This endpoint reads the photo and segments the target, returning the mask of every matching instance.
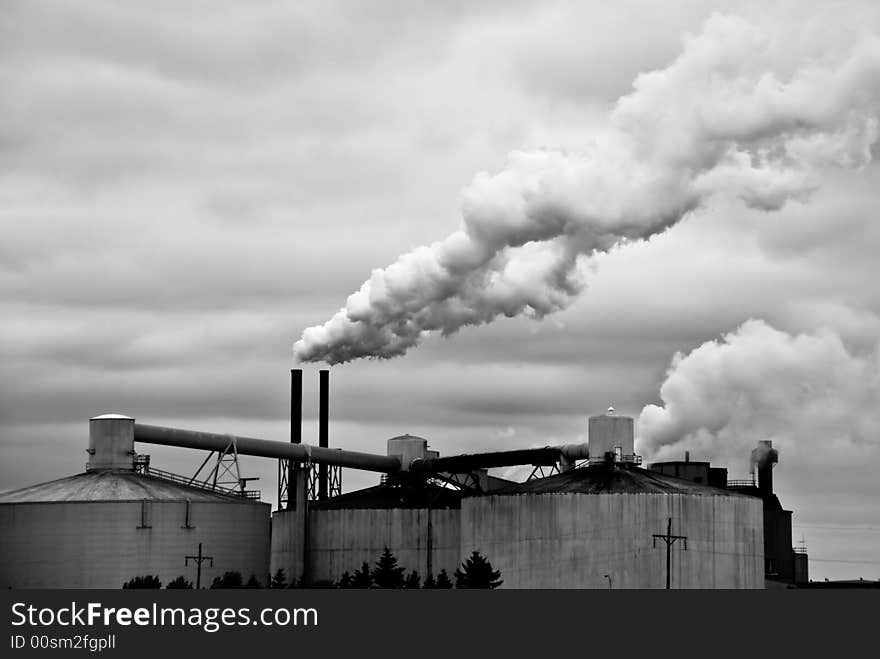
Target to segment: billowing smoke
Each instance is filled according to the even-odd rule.
[[[337,363],[364,357],[388,358],[404,354],[431,331],[449,335],[465,326],[488,323],[501,316],[525,315],[538,318],[566,307],[584,286],[578,260],[630,240],[643,240],[665,230],[718,193],[736,196],[750,207],[774,211],[791,199],[804,199],[816,185],[818,170],[829,165],[855,167],[868,164],[877,135],[880,92],[880,42],[871,34],[840,48],[817,49],[817,57],[788,62],[778,40],[736,17],[715,15],[706,22],[701,33],[685,40],[683,52],[668,68],[637,76],[633,91],[617,101],[603,129],[592,135],[589,148],[580,153],[551,150],[512,153],[505,168],[495,175],[480,172],[462,194],[462,226],[447,238],[403,255],[387,268],[377,270],[328,322],[306,329],[293,349],[297,360]]]
[[[660,390],[663,406],[647,405],[638,418],[638,450],[651,460],[681,459],[686,449],[701,459],[721,459],[745,473],[748,457],[758,440],[770,440],[782,455],[794,453],[807,462],[819,463],[866,458],[880,449],[880,345],[864,355],[849,351],[836,333],[826,330],[813,334],[791,335],[773,328],[761,320],[750,320],[720,340],[706,342],[688,354],[675,355]]]

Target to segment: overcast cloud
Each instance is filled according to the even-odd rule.
[[[326,322],[378,267],[459,229],[463,194],[478,172],[499,173],[513,151],[544,149],[584,150],[638,74],[668,68],[717,10],[766,33],[781,77],[804,65],[840,62],[859,40],[880,36],[877,3],[731,2],[272,2],[253,7],[239,2],[68,2],[7,1],[0,22],[0,489],[12,489],[82,471],[89,416],[116,411],[150,422],[286,440],[292,346],[305,328]],[[362,360],[332,368],[331,443],[381,453],[388,437],[406,432],[425,436],[441,454],[585,441],[587,416],[611,406],[643,420],[640,446],[648,459],[690,451],[728,467],[732,477],[744,477],[750,445],[771,435],[781,450],[774,485],[809,547],[813,577],[880,577],[878,386],[880,200],[876,142],[869,139],[865,162],[816,169],[810,191],[769,212],[750,207],[734,195],[716,194],[664,233],[578,261],[585,289],[541,321],[509,317],[444,338],[430,335],[403,357],[386,361]],[[183,473],[199,462],[189,451],[151,447],[155,465]],[[317,365],[306,365],[306,438],[315,441]],[[250,458],[244,466],[272,500],[275,464]],[[374,483],[375,475],[346,471],[346,490]],[[724,402],[750,391],[747,417]],[[747,355],[723,366],[732,349]],[[791,399],[809,389],[821,397]],[[806,366],[798,349],[818,361]]]

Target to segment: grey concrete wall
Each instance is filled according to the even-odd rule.
[[[80,502],[0,504],[0,588],[121,588],[123,583],[138,575],[158,575],[164,584],[180,575],[195,583],[195,565],[184,566],[185,556],[195,554],[201,541],[204,553],[214,557],[214,565],[203,564],[202,587],[209,586],[213,578],[227,571],[239,571],[246,580],[251,573],[265,583],[269,570],[269,504],[194,502],[190,504],[190,529],[185,528],[185,501],[150,502],[147,520],[148,528],[141,528],[142,503],[135,502]]]
[[[461,552],[464,557],[476,548],[501,572],[505,588],[608,588],[608,574],[614,588],[665,588],[666,548],[661,541],[653,548],[652,534],[665,533],[667,517],[673,517],[673,534],[687,536],[687,551],[677,544],[672,549],[672,588],[763,588],[763,515],[761,499],[740,497],[656,494],[528,494],[513,496],[492,496],[465,499],[462,504],[461,531]]]
[[[393,552],[398,561],[408,572],[415,569],[424,580],[428,570],[428,514],[431,518],[432,538],[432,570],[435,576],[443,569],[452,574],[460,561],[460,511],[455,509],[428,510],[424,509],[342,509],[342,510],[310,510],[309,547],[309,573],[312,580],[337,581],[345,571],[352,573],[366,561],[372,568],[386,546]],[[293,511],[280,511],[273,514],[272,573],[280,567],[290,574],[297,570],[298,555]]]

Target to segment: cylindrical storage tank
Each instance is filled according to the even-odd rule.
[[[89,447],[87,451],[90,456],[87,468],[90,471],[102,469],[113,469],[134,470],[134,418],[117,414],[106,414],[90,419],[89,430]]]
[[[308,548],[304,563],[299,551],[302,529],[298,529],[296,511],[276,511],[272,517],[272,549],[271,570],[284,569],[286,575],[301,579],[305,568],[308,583],[338,582],[344,572],[355,573],[365,561],[372,568],[387,546],[407,573],[416,571],[423,581],[430,572],[435,578],[443,568],[451,577],[460,562],[460,516],[461,492],[424,483],[416,485],[386,483],[378,486],[346,494],[321,502],[314,501],[309,503],[309,524],[306,533]]]
[[[681,537],[670,546],[670,588],[764,588],[763,515],[761,499],[691,483],[640,469],[622,469],[609,465],[595,465],[514,486],[493,495],[464,499],[461,508],[461,556],[479,550],[501,574],[504,588],[666,588],[667,560],[665,536],[671,519],[671,534]]]
[[[591,461],[601,461],[607,453],[613,453],[618,461],[625,456],[630,456],[634,454],[634,419],[631,417],[614,415],[613,408],[609,408],[608,414],[597,416],[593,416],[588,419],[588,435],[589,453]]]
[[[214,558],[202,564],[201,587],[209,587],[214,577],[228,571],[241,573],[245,581],[252,574],[265,584],[269,573],[270,505],[235,496],[225,495],[126,470],[99,469],[0,495],[0,588],[118,588],[136,576],[157,575],[164,585],[180,575],[195,584],[197,567],[192,560],[186,566],[186,557],[197,554],[201,542],[204,554]]]

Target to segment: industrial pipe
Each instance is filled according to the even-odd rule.
[[[474,454],[468,454],[438,458],[414,459],[409,470],[426,473],[463,473],[478,469],[485,469],[519,465],[552,466],[565,459],[571,462],[589,457],[588,444],[571,444],[561,446],[536,448]]]
[[[134,441],[153,444],[222,452],[227,450],[233,442],[238,454],[315,463],[385,473],[400,471],[400,462],[396,457],[364,453],[340,449],[317,447],[306,444],[296,444],[253,438],[204,432],[134,423]]]

